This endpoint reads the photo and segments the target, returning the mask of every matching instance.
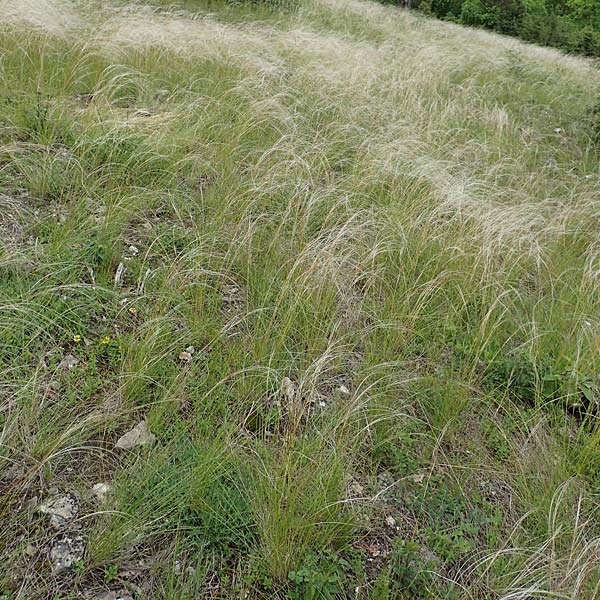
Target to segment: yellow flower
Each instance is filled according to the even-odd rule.
[[[80,342],[82,338],[81,337],[80,335],[74,335],[73,338],[73,342],[78,343]]]
[[[137,313],[137,308],[135,307],[130,307],[128,310],[129,313],[133,315],[136,315]]]
[[[111,339],[109,335],[107,335],[103,337],[100,342],[102,345],[106,345],[109,344]]]

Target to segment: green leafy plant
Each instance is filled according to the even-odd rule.
[[[399,596],[417,599],[442,598],[446,600],[455,600],[459,598],[458,590],[451,581],[436,576],[439,566],[439,561],[431,556],[431,552],[424,548],[417,542],[398,538],[394,543],[389,564],[380,580],[379,585],[385,585],[387,591],[384,597],[394,598]]]
[[[291,600],[334,600],[342,593],[346,579],[345,571],[351,567],[349,562],[332,552],[317,553],[309,554],[300,568],[290,572],[288,576],[290,584],[289,596]]]
[[[118,576],[119,570],[117,565],[108,565],[104,571],[104,581],[108,584],[116,580]]]
[[[73,564],[73,570],[76,574],[80,575],[84,573],[86,569],[86,564],[84,560],[80,559]]]
[[[487,447],[499,461],[504,462],[510,457],[510,446],[506,437],[496,423],[490,420],[485,420],[483,423],[483,431]]]

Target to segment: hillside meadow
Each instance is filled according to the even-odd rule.
[[[600,163],[599,74],[597,63],[363,0],[309,0],[278,6],[195,1],[0,0],[0,599],[5,600],[261,599],[300,600],[594,600],[600,598],[600,426]]]

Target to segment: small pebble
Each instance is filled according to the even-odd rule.
[[[52,570],[56,573],[72,567],[77,563],[83,559],[86,543],[82,536],[78,535],[75,536],[65,535],[54,543],[50,551],[50,559]]]
[[[289,377],[284,377],[281,382],[281,390],[283,394],[289,401],[293,401],[295,397],[296,393],[296,387]]]
[[[66,355],[61,361],[58,366],[61,369],[65,369],[70,370],[74,368],[79,363],[79,359],[71,354]]]
[[[128,450],[140,446],[152,444],[156,439],[154,435],[150,432],[146,421],[143,420],[132,429],[119,438],[115,445],[116,448]]]
[[[101,482],[94,485],[92,489],[92,492],[99,503],[103,503],[106,499],[106,497],[111,490],[111,486],[109,484]]]

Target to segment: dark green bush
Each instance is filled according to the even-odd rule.
[[[596,141],[600,142],[600,99],[599,97],[596,103],[591,110],[592,134]]]

